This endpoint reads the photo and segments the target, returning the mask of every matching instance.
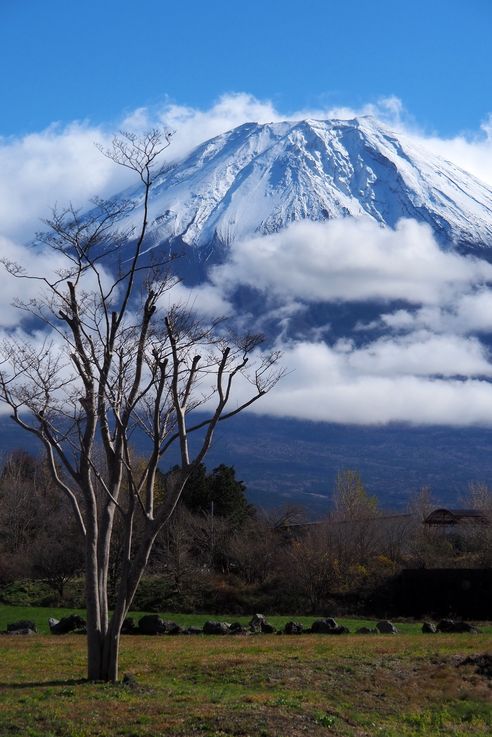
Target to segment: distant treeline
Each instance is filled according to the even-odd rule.
[[[415,494],[405,514],[380,510],[377,498],[368,494],[358,471],[347,469],[338,474],[332,498],[332,507],[321,522],[308,522],[304,510],[292,506],[265,513],[247,503],[245,485],[237,478],[233,467],[221,465],[209,471],[202,465],[196,469],[186,486],[178,509],[160,535],[133,608],[150,611],[196,611],[237,614],[254,612],[318,614],[367,613],[398,614],[395,608],[407,609],[403,570],[412,569],[486,569],[492,567],[492,526],[467,526],[453,531],[427,528],[422,521],[438,503],[427,488]],[[54,488],[42,458],[18,449],[6,456],[0,469],[0,596],[6,603],[83,606],[84,555],[82,541],[74,523],[68,501]],[[492,495],[484,484],[471,484],[462,506],[490,509]],[[424,597],[420,614],[455,614],[453,601],[434,605],[429,595],[427,612]],[[120,535],[115,535],[110,575],[115,581],[118,574]],[[156,481],[164,489],[163,476]]]

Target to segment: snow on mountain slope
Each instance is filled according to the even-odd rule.
[[[187,244],[198,246],[218,242],[224,245],[253,234],[276,232],[292,222],[304,219],[319,221],[344,216],[364,216],[393,227],[403,217],[429,223],[442,244],[492,246],[492,190],[456,166],[427,151],[402,134],[396,134],[371,116],[348,120],[307,120],[267,124],[247,123],[202,144],[183,160],[170,167],[156,182],[152,195],[150,219],[156,241],[178,236]],[[129,195],[139,197],[136,190]]]

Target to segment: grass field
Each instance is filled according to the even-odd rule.
[[[137,682],[134,686],[92,684],[85,682],[85,644],[83,636],[0,637],[0,737],[165,737],[288,737],[330,735],[349,737],[408,737],[412,736],[487,737],[492,733],[492,680],[489,673],[479,673],[475,665],[462,665],[463,659],[492,649],[491,635],[417,635],[417,628],[407,624],[409,634],[329,637],[324,635],[229,637],[123,637],[120,672],[133,674]],[[169,615],[177,621],[199,624],[207,617]],[[27,610],[32,619],[48,615],[34,609]],[[271,618],[277,625],[287,618]],[[17,617],[26,614],[15,608]]]

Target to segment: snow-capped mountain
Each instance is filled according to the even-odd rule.
[[[400,218],[412,218],[429,224],[441,243],[462,246],[492,246],[492,189],[458,167],[428,151],[403,134],[395,133],[372,117],[361,117],[350,120],[307,120],[266,124],[247,123],[205,142],[159,177],[153,190],[150,215],[155,239],[159,241],[176,237],[195,247],[217,242],[226,246],[234,241],[254,234],[278,231],[292,222],[308,218],[317,221],[346,216],[366,216],[381,224],[394,226]],[[138,191],[129,193],[138,199]]]

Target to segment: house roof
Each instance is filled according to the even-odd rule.
[[[424,521],[425,524],[456,524],[469,522],[475,524],[489,524],[490,520],[489,516],[484,510],[455,508],[439,508],[431,512]]]

